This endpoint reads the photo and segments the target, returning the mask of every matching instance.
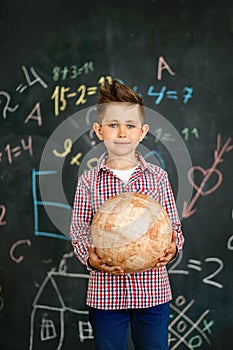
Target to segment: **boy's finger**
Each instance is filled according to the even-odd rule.
[[[107,265],[106,268],[107,272],[112,273],[124,273],[124,272],[120,266],[111,266]]]
[[[172,233],[172,243],[176,243],[176,233],[174,230]]]
[[[95,252],[96,250],[97,249],[93,246],[92,246],[88,248],[89,254],[91,252]]]

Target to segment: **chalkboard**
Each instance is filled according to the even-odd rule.
[[[233,7],[230,1],[148,1],[68,1],[42,0],[38,2],[21,1],[1,2],[0,23],[1,56],[0,95],[0,234],[1,249],[0,260],[0,349],[34,350],[39,349],[94,349],[92,330],[88,322],[88,311],[85,302],[88,273],[74,256],[68,236],[68,229],[76,181],[81,172],[95,165],[102,148],[91,130],[99,84],[114,77],[136,90],[143,97],[151,127],[147,139],[141,144],[141,150],[148,160],[156,162],[168,172],[175,194],[186,240],[184,249],[176,261],[168,266],[173,292],[169,330],[169,349],[209,349],[220,350],[233,348],[232,291],[233,218],[232,169],[233,142],[232,137],[232,84],[233,78],[232,21]]]

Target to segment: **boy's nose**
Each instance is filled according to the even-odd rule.
[[[118,137],[126,137],[126,126],[123,124],[119,124]]]

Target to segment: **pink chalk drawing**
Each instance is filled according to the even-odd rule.
[[[221,171],[217,169],[218,164],[223,162],[223,156],[225,152],[229,152],[233,149],[233,145],[230,145],[232,138],[231,140],[230,136],[221,148],[221,136],[219,133],[217,136],[217,144],[216,148],[214,152],[214,160],[212,165],[209,169],[205,169],[198,165],[194,166],[189,170],[188,175],[188,179],[193,188],[196,192],[189,205],[184,201],[183,208],[183,218],[187,218],[193,215],[198,209],[194,207],[200,196],[205,196],[209,195],[215,191],[219,188],[222,182],[223,178]],[[198,172],[203,175],[203,179],[200,185],[198,185],[195,183],[193,178],[194,172]],[[211,176],[215,176],[215,182],[213,186],[206,190],[204,189],[207,183]]]
[[[17,257],[14,254],[15,249],[19,246],[24,244],[28,244],[26,245],[31,246],[31,241],[27,239],[23,240],[20,240],[14,243],[11,248],[10,251],[10,255],[13,261],[14,261],[18,264],[25,258],[23,257],[25,256],[21,255]]]

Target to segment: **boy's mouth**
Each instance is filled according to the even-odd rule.
[[[128,141],[123,141],[125,142],[120,141],[122,142],[118,141],[114,141],[114,144],[121,145],[127,145],[131,143]]]
[[[114,143],[115,144],[123,145],[130,144],[132,141],[130,139],[124,138],[120,138],[116,139],[116,138],[112,140]]]

